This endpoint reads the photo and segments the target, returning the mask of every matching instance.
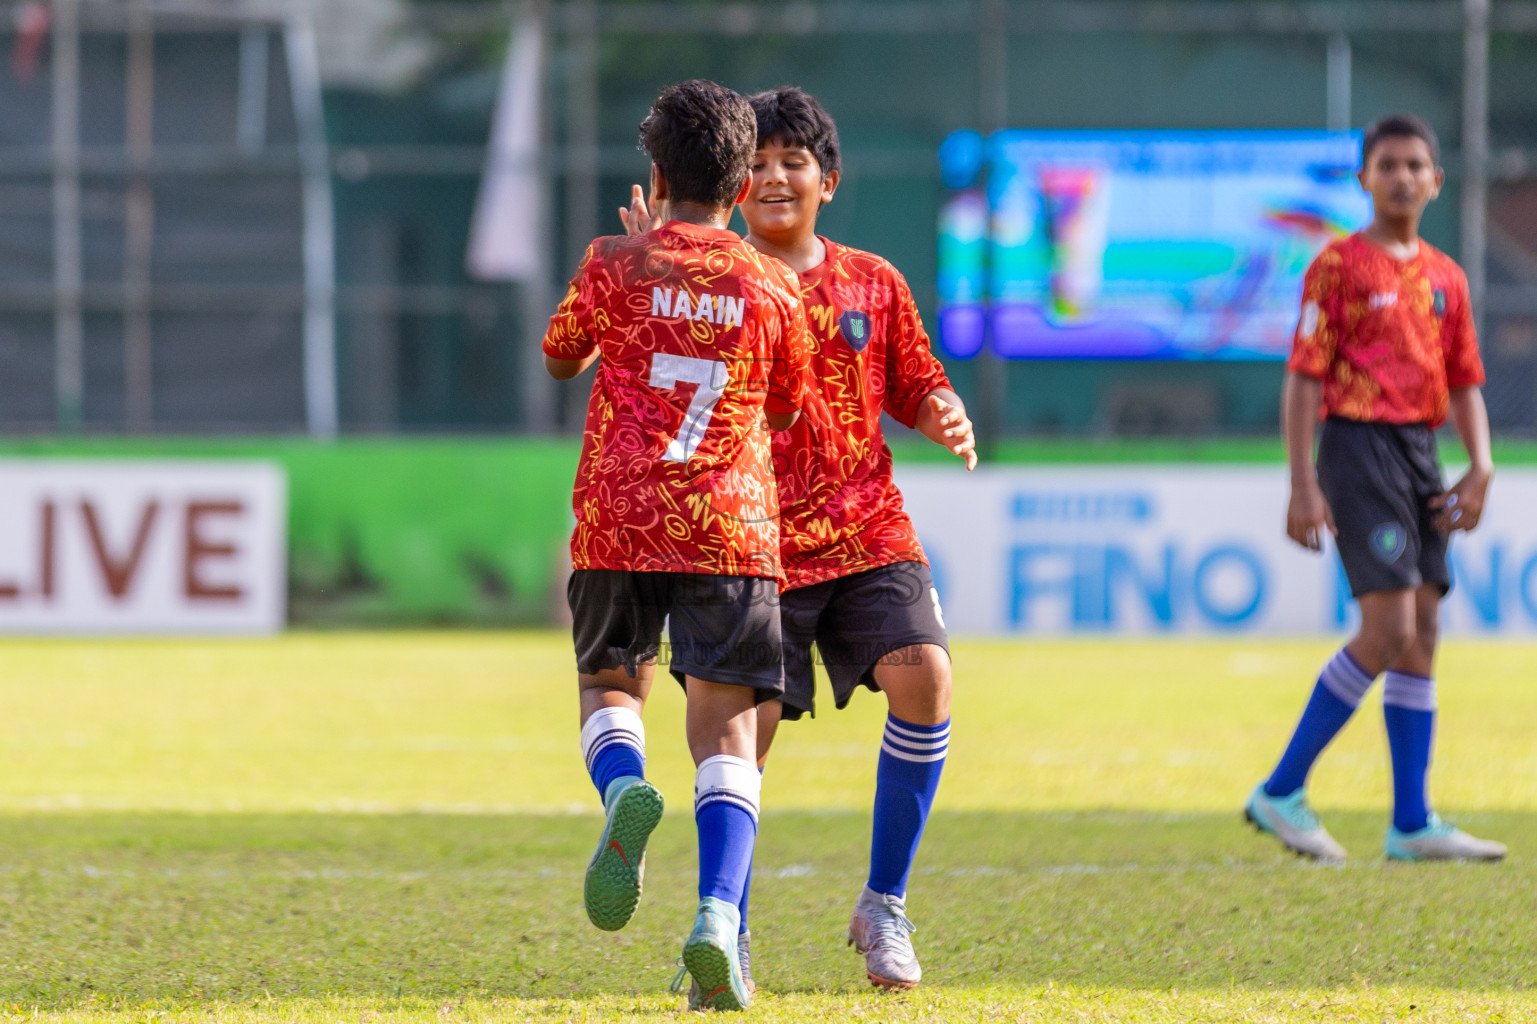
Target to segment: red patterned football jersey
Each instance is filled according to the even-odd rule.
[[[796,408],[805,392],[809,341],[794,274],[783,263],[760,254],[732,232],[673,221],[645,235],[603,237],[592,243],[545,335],[544,352],[558,359],[580,359],[599,352],[573,500],[577,524],[571,542],[573,567],[777,577],[780,573],[777,491],[763,411],[766,401],[779,408]]]
[[[1302,312],[1288,369],[1323,381],[1323,414],[1362,421],[1442,424],[1448,415],[1449,389],[1483,384],[1484,373],[1478,350],[1466,278],[1454,261],[1422,240],[1414,257],[1400,261],[1359,234],[1331,243],[1312,263],[1305,278]]]
[[[821,264],[798,276],[812,338],[811,375],[813,383],[802,405],[802,415],[791,430],[774,435],[774,460],[779,481],[783,566],[792,589],[899,562],[927,561],[892,477],[892,457],[882,435],[881,412],[910,427],[914,425],[920,403],[934,389],[951,387],[942,366],[934,356],[907,282],[891,264],[878,256],[823,239],[828,254]]]

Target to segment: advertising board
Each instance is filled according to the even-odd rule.
[[[1003,131],[986,138],[959,132],[941,147],[942,174],[952,191],[941,213],[939,237],[939,337],[944,352],[959,359],[978,354],[986,342],[1002,358],[1224,360],[1285,358],[1295,326],[1305,269],[1325,244],[1362,227],[1370,218],[1370,201],[1355,179],[1361,139],[1359,133],[1282,131],[1174,132]]]
[[[896,477],[933,568],[948,628],[957,635],[1082,634],[1337,634],[1353,627],[1357,614],[1335,552],[1307,553],[1284,536],[1288,478],[1283,467],[1142,467],[1079,469],[985,469],[969,474],[946,468],[900,466]],[[1537,517],[1537,470],[1511,469],[1497,475],[1482,525],[1473,533],[1456,535],[1449,550],[1455,586],[1442,608],[1447,633],[1537,634]]]
[[[276,632],[284,626],[286,586],[286,482],[280,468],[251,462],[17,460],[0,460],[0,633],[142,633],[183,634]]]

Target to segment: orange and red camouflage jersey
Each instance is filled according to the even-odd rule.
[[[781,503],[782,555],[789,588],[802,587],[895,563],[926,560],[892,475],[892,457],[882,435],[881,412],[912,428],[922,400],[936,388],[950,388],[947,376],[933,353],[907,282],[889,262],[873,254],[825,240],[826,259],[798,277],[812,335],[811,386],[802,405],[802,415],[790,431],[774,434],[773,450]]]
[[[1323,415],[1362,421],[1440,425],[1448,417],[1449,389],[1483,384],[1485,377],[1477,345],[1466,278],[1454,261],[1422,240],[1414,257],[1400,261],[1358,233],[1329,244],[1310,266],[1305,277],[1302,313],[1287,368],[1323,382]]]
[[[780,577],[777,491],[763,410],[791,410],[802,403],[809,351],[806,321],[793,274],[783,263],[760,254],[731,231],[673,221],[643,235],[604,237],[592,242],[545,336],[544,353],[568,361],[599,353],[573,497],[576,526],[571,543],[573,568]]]

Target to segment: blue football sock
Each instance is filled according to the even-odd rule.
[[[748,922],[748,911],[750,899],[750,894],[753,863],[750,859],[747,875],[744,881],[741,899],[739,905],[739,934],[744,934],[749,931]],[[761,766],[758,770],[761,779],[764,770]]]
[[[1375,679],[1344,649],[1340,649],[1326,665],[1318,680],[1291,739],[1274,771],[1264,784],[1264,792],[1271,797],[1287,797],[1304,785],[1311,768],[1323,750],[1350,718]]]
[[[1433,743],[1436,705],[1435,684],[1432,678],[1389,670],[1384,677],[1383,707],[1393,773],[1394,799],[1393,826],[1400,832],[1416,832],[1428,825],[1427,777]]]
[[[594,712],[582,728],[582,746],[589,774],[600,795],[606,801],[610,784],[624,776],[644,778],[645,750],[644,728],[640,716],[629,708],[607,707]]]
[[[699,858],[699,898],[713,897],[733,906],[739,906],[743,902],[755,844],[761,779],[755,766],[746,760],[728,755],[714,755],[700,764],[696,773],[695,802]]]
[[[743,881],[741,896],[738,904],[740,917],[739,922],[739,934],[744,934],[749,931],[747,918],[750,895],[753,862],[750,858],[747,871]]]
[[[905,898],[908,878],[941,775],[948,747],[950,720],[936,725],[913,725],[888,714],[878,766],[868,886],[875,892]]]

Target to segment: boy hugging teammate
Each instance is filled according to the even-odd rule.
[[[951,676],[945,628],[926,560],[892,477],[892,457],[881,432],[883,411],[964,459],[969,469],[977,463],[971,424],[931,348],[903,275],[884,259],[816,235],[820,207],[833,199],[841,172],[836,125],[814,98],[790,86],[753,95],[758,137],[750,189],[741,207],[752,245],[796,271],[812,334],[812,383],[795,426],[774,436],[786,588],[780,597],[785,671],[784,697],[758,706],[759,766],[764,763],[780,718],[797,719],[814,711],[813,642],[819,650],[840,709],[860,686],[885,693],[890,707],[878,762],[869,876],[853,910],[848,937],[862,955],[872,984],[910,989],[922,978],[905,904],[908,877],[949,749]],[[620,213],[631,232],[655,223],[661,212],[647,209],[637,186],[631,208]],[[746,890],[740,906],[742,968],[751,977]]]
[[[753,95],[759,137],[751,190],[741,209],[754,247],[785,260],[797,273],[813,339],[812,380],[799,422],[773,440],[782,511],[782,552],[788,584],[781,598],[786,693],[759,708],[759,757],[766,758],[780,717],[793,721],[814,712],[813,642],[819,651],[840,710],[860,686],[885,693],[889,709],[878,759],[869,873],[852,911],[848,939],[865,958],[868,980],[882,987],[911,988],[922,978],[905,904],[908,878],[945,763],[950,731],[951,670],[939,601],[923,551],[893,479],[892,455],[883,438],[882,412],[976,465],[971,425],[931,347],[906,280],[887,260],[815,234],[819,208],[833,198],[841,171],[838,136],[832,120],[814,98],[793,87]]]
[[[574,493],[573,575],[569,587],[579,682],[582,752],[605,808],[606,822],[584,883],[588,916],[600,929],[622,928],[639,901],[646,844],[662,813],[662,795],[644,779],[643,707],[651,686],[664,618],[670,622],[671,672],[687,692],[687,739],[696,764],[695,806],[699,855],[699,907],[681,959],[696,983],[692,1008],[742,1009],[751,998],[738,961],[739,913],[756,839],[760,778],[756,763],[757,703],[777,698],[783,690],[778,596],[780,581],[778,510],[768,435],[761,422],[782,431],[796,420],[806,385],[808,333],[794,275],[726,229],[734,205],[746,192],[756,133],[753,110],[741,95],[698,79],[665,89],[640,127],[641,143],[652,159],[652,196],[668,207],[671,219],[642,235],[598,238],[589,248],[544,339],[546,367],[558,379],[569,379],[598,362]]]
[[[1381,120],[1365,134],[1359,179],[1373,199],[1374,219],[1362,232],[1329,245],[1307,271],[1302,312],[1283,396],[1283,421],[1293,484],[1286,529],[1295,542],[1318,551],[1324,530],[1334,533],[1348,581],[1361,609],[1361,630],[1324,668],[1288,746],[1271,776],[1254,789],[1245,808],[1246,818],[1299,854],[1340,861],[1346,852],[1323,827],[1306,801],[1304,784],[1314,761],[1347,721],[1379,674],[1384,674],[1383,706],[1392,764],[1394,807],[1384,852],[1394,860],[1466,859],[1497,860],[1507,852],[1500,843],[1475,838],[1441,820],[1429,809],[1426,785],[1437,703],[1433,668],[1440,602],[1451,586],[1446,556],[1449,533],[1477,527],[1492,474],[1488,421],[1479,386],[1484,380],[1465,277],[1456,264],[1417,236],[1421,214],[1443,184],[1436,136],[1422,120],[1402,115]],[[1449,416],[1470,458],[1469,470],[1449,491],[1443,487],[1434,432]],[[1325,417],[1314,467],[1312,435],[1321,412]]]

